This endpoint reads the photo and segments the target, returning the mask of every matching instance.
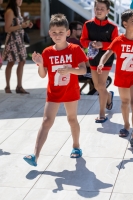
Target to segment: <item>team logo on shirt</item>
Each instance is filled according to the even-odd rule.
[[[133,46],[131,45],[127,45],[123,44],[121,45],[122,49],[122,52],[125,52],[120,54],[122,55],[119,57],[124,59],[124,60],[122,64],[121,70],[126,71],[133,71]]]
[[[50,56],[49,58],[52,66],[53,63],[54,64],[64,64],[70,62],[68,63],[72,62],[72,54],[68,55],[64,55],[58,56]]]
[[[66,64],[68,63],[72,63],[72,54],[68,55],[64,55],[56,56],[50,56],[49,58],[52,68],[52,72],[55,72],[54,81],[54,86],[63,86],[67,85],[70,81],[70,74],[64,75],[59,74],[57,71],[59,68],[64,68],[64,65],[68,67],[72,68],[72,65],[70,64]]]
[[[64,67],[63,65],[52,65],[52,72],[56,72],[54,78],[54,86],[64,86],[68,84],[70,80],[70,74],[64,75],[59,74],[57,71],[57,69],[61,68],[65,68]],[[70,64],[65,64],[65,66],[72,68],[72,65]]]

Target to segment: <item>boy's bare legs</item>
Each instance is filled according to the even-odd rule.
[[[79,142],[80,128],[77,118],[77,111],[78,101],[74,101],[72,102],[65,102],[64,104],[66,111],[67,117],[71,130],[73,141],[73,148],[78,148],[80,147]],[[78,154],[73,155],[75,154],[71,155],[76,157],[77,155]]]
[[[132,129],[133,127],[133,84],[130,88],[130,91],[131,103],[132,117]],[[133,137],[133,129],[132,131],[132,139]]]
[[[37,162],[40,152],[47,138],[48,133],[54,122],[56,114],[57,114],[58,110],[60,104],[58,103],[50,102],[46,102],[44,109],[44,112],[43,121],[37,136],[34,152],[34,154],[36,157],[36,162]],[[30,158],[32,157],[28,156],[26,157]]]
[[[94,82],[94,86],[97,91],[98,91],[99,95],[99,99],[100,109],[99,118],[101,117],[105,117],[105,110],[107,102],[109,105],[111,102],[111,93],[107,91],[106,86],[106,82],[109,72],[110,71],[104,70],[103,69],[102,74],[98,74],[96,70],[91,70],[93,82]]]
[[[7,65],[5,72],[6,83],[5,92],[7,93],[11,93],[10,86],[10,81],[12,68],[14,64],[14,62],[8,62]]]
[[[130,105],[131,98],[130,97],[130,88],[119,88],[121,87],[118,88],[121,101],[121,109],[124,122],[124,128],[129,131],[130,127],[129,119]],[[123,134],[120,134],[121,137]]]

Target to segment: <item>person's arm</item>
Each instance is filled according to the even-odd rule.
[[[78,75],[82,75],[86,74],[86,67],[85,62],[81,62],[81,64],[80,62],[77,68],[70,68],[70,67],[66,65],[66,67],[64,64],[64,68],[60,68],[57,70],[59,74],[60,72],[61,75],[65,75],[70,73],[73,74]]]
[[[41,54],[34,52],[32,55],[32,59],[39,67],[38,68],[38,72],[40,77],[43,78],[47,75],[47,69],[48,68],[44,67],[43,63],[43,59]]]
[[[110,57],[114,52],[111,50],[107,50],[106,52],[101,58],[98,66],[97,69],[98,74],[101,74],[102,73],[102,69],[104,66],[104,65]]]
[[[111,42],[106,42],[94,41],[92,42],[92,46],[97,49],[101,48],[103,50],[107,50],[110,45],[114,39],[118,36],[118,31],[117,27],[115,27],[112,33],[111,38]]]
[[[89,34],[86,26],[86,22],[83,26],[83,28],[80,40],[81,45],[85,48],[88,48],[90,40],[89,39]]]
[[[12,26],[12,22],[14,17],[14,14],[12,10],[10,9],[8,9],[5,14],[5,31],[6,33],[11,32],[13,32],[23,28],[27,28],[29,25],[25,22],[24,22],[20,25]]]

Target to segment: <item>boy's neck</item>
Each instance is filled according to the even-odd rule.
[[[106,18],[100,19],[97,17],[95,18],[101,21],[103,21],[107,19],[107,16],[104,17]]]
[[[130,40],[133,40],[133,32],[129,31],[126,30],[125,37]]]
[[[65,49],[68,45],[67,41],[63,42],[65,43],[59,44],[55,44],[54,46],[56,50],[61,50]]]

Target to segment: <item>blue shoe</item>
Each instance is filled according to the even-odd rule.
[[[113,106],[113,102],[114,92],[112,91],[110,91],[111,95],[111,103],[110,104],[106,104],[106,109],[111,110],[112,110]]]
[[[109,119],[106,117],[101,117],[96,119],[95,118],[95,123],[103,123],[107,121]]]
[[[33,166],[37,166],[37,164],[35,160],[36,160],[36,159],[35,155],[31,154],[33,155],[28,155],[32,157],[30,158],[26,157],[26,156],[23,158],[28,164]]]
[[[82,150],[77,148],[73,148],[73,149],[70,155],[70,158],[78,158],[82,156]],[[72,154],[77,154],[77,156],[73,156]]]
[[[127,137],[129,135],[129,131],[124,128],[120,130],[119,137]]]

